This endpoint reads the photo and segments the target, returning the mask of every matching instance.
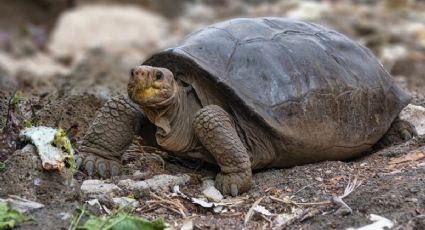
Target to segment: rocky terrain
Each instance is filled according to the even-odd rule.
[[[97,216],[109,215],[124,204],[128,213],[152,220],[159,217],[164,219],[170,229],[273,229],[336,229],[357,228],[374,222],[369,218],[372,214],[391,222],[392,229],[425,229],[425,136],[421,135],[405,143],[383,149],[376,149],[365,153],[363,157],[345,162],[333,161],[282,169],[255,171],[253,188],[247,193],[235,198],[221,196],[210,183],[218,169],[214,166],[194,161],[184,161],[162,151],[145,146],[142,140],[136,138],[124,160],[126,175],[106,180],[97,180],[68,168],[53,172],[44,170],[33,146],[18,139],[18,133],[26,126],[46,126],[63,129],[74,147],[84,135],[97,109],[111,96],[125,93],[129,70],[153,53],[176,44],[187,34],[209,24],[233,17],[283,16],[320,23],[341,32],[370,48],[394,77],[399,85],[413,96],[412,105],[425,107],[425,2],[419,1],[172,1],[175,6],[170,8],[170,1],[151,1],[136,0],[117,5],[117,1],[59,1],[39,0],[35,1],[16,1],[0,8],[0,197],[16,203],[16,197],[24,198],[31,207],[23,213],[33,219],[16,225],[22,229],[68,229],[79,215],[82,208]],[[34,205],[28,201],[38,202],[44,206]]]

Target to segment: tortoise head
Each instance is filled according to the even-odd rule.
[[[131,100],[140,105],[148,107],[153,106],[153,107],[163,105],[167,102],[175,96],[177,91],[177,85],[172,72],[166,68],[162,68],[142,65],[131,70],[129,83],[128,84],[128,94]]]

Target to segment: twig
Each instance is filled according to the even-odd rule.
[[[252,216],[254,212],[254,208],[259,204],[264,197],[262,197],[260,198],[253,203],[253,204],[246,215],[245,214],[244,224],[246,225],[248,221],[249,221]]]
[[[299,206],[307,206],[324,205],[335,204],[340,207],[342,206],[349,210],[351,214],[352,213],[352,209],[342,200],[348,196],[362,184],[362,181],[358,181],[357,175],[356,178],[355,176],[352,182],[350,177],[347,185],[344,190],[344,193],[340,196],[336,196],[332,197],[332,199],[324,201],[316,202],[306,202],[302,203],[291,201],[292,195],[288,200],[284,200],[276,197],[270,196],[269,195],[270,199],[281,202],[287,204],[291,204]]]
[[[295,222],[300,220],[310,212],[310,209],[306,209],[308,210],[304,210],[300,215],[295,216],[287,221],[284,225],[280,226],[283,229],[291,225]]]
[[[358,183],[357,175],[353,180],[352,182],[350,177],[349,180],[349,181],[344,191],[344,194],[341,196],[339,197],[342,199],[348,196],[349,195],[355,190],[362,184],[362,181],[359,181]]]
[[[292,201],[293,200],[285,201],[285,200],[272,196],[270,196],[269,195],[270,199],[281,202],[287,204],[293,204],[298,206],[305,205],[322,205],[331,204],[333,203],[329,200],[330,201],[313,202],[300,203]]]
[[[177,208],[180,214],[184,217],[186,217],[186,215],[184,211],[186,209],[182,203],[178,200],[175,201],[171,200],[167,200],[151,192],[150,191],[150,196],[153,197],[158,200],[164,203],[172,205]],[[151,202],[149,203],[153,203],[156,201]]]
[[[180,211],[173,208],[165,205],[161,203],[159,203],[160,206],[164,208],[168,209],[176,213],[177,214],[182,215],[182,213]],[[183,217],[186,217],[184,214]]]
[[[361,185],[362,181],[359,181],[358,183],[357,175],[353,180],[352,182],[350,177],[349,180],[349,181],[344,191],[343,195],[336,197],[338,196],[334,196],[332,199],[332,202],[337,205],[345,207],[351,214],[352,212],[352,210],[342,199],[348,196],[349,195]]]

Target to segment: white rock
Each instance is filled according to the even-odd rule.
[[[370,215],[369,219],[374,222],[374,223],[366,225],[362,227],[356,228],[347,228],[347,230],[379,230],[390,229],[394,226],[394,222],[384,217],[374,214],[370,214]]]
[[[390,61],[394,62],[394,61],[406,56],[407,52],[407,48],[405,46],[401,45],[387,45],[389,46],[384,46],[381,51],[381,59],[382,59],[386,61]]]
[[[168,24],[166,20],[158,15],[133,6],[111,5],[90,5],[80,7],[64,13],[59,20],[52,34],[49,45],[49,49],[54,56],[58,58],[75,58],[82,54],[85,50],[97,47],[105,48],[106,50],[130,55],[138,54],[140,60],[144,58],[140,54],[146,54],[164,46],[169,36],[168,31]]]
[[[300,1],[299,0],[298,5],[295,9],[289,11],[286,16],[290,18],[305,20],[312,20],[317,19],[323,16],[323,15],[331,13],[331,7],[328,3],[324,2],[308,1]]]
[[[137,194],[145,192],[150,190],[153,191],[160,191],[164,189],[168,190],[176,185],[184,185],[190,180],[189,176],[184,174],[175,176],[171,175],[161,174],[163,175],[157,175],[148,180],[140,181],[136,181],[129,179],[119,181],[118,186],[123,189]]]
[[[409,104],[401,111],[399,115],[400,119],[407,121],[413,125],[416,129],[418,135],[424,135],[425,133],[425,108],[421,106],[417,106],[415,105]]]
[[[191,198],[192,202],[195,204],[201,205],[201,206],[206,208],[210,208],[214,206],[214,203],[209,203],[211,202],[206,201],[206,199],[195,198]]]
[[[285,224],[289,221],[293,219],[294,217],[294,215],[285,213],[281,213],[283,214],[278,214],[275,218],[273,222],[276,226],[281,226]]]
[[[36,209],[39,209],[44,207],[44,205],[40,203],[28,200],[17,196],[11,195],[10,196],[8,199],[1,199],[0,197],[0,202],[7,203],[10,207],[11,208],[20,212],[23,213]]]
[[[192,230],[194,227],[194,225],[191,219],[186,218],[185,220],[184,218],[183,224],[180,229],[181,230]]]
[[[116,206],[130,208],[128,209],[132,210],[140,206],[140,202],[132,198],[126,197],[115,197],[114,199],[113,197],[113,202]]]
[[[202,185],[203,191],[202,190],[203,195],[209,199],[210,201],[219,202],[223,199],[223,196],[220,191],[215,188],[214,185],[214,181],[212,180],[204,180]]]
[[[272,213],[263,206],[259,205],[256,205],[253,210],[264,215],[269,216],[273,215]]]
[[[104,196],[113,195],[120,192],[121,190],[117,185],[113,184],[107,184],[100,180],[84,180],[82,184],[80,189],[83,194],[84,197],[89,198],[100,198]]]
[[[96,209],[95,210],[97,211],[95,212],[100,212],[102,209],[102,207],[98,199],[92,199],[85,202],[85,203],[90,206],[90,210]]]

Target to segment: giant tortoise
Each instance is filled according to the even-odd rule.
[[[226,194],[236,195],[248,190],[251,185],[252,169],[292,166],[326,160],[344,160],[358,156],[381,140],[388,142],[384,136],[389,130],[393,133],[387,137],[408,139],[415,133],[398,119],[398,113],[410,102],[410,96],[400,89],[389,74],[368,49],[337,32],[319,25],[284,18],[263,17],[233,19],[209,26],[187,36],[179,46],[155,54],[140,65],[131,70],[128,86],[128,97],[123,96],[112,98],[101,108],[80,145],[77,163],[88,175],[106,177],[117,175],[121,172],[120,158],[132,141],[134,135],[142,135],[153,144],[178,156],[201,159],[218,165],[222,170],[215,178],[216,187]]]

